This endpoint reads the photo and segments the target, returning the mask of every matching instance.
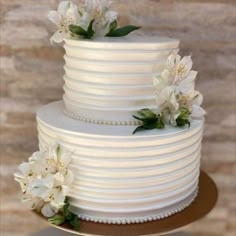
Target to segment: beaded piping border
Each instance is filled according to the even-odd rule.
[[[124,219],[113,219],[101,218],[97,218],[90,216],[82,215],[78,215],[78,217],[82,220],[88,221],[96,223],[113,224],[138,224],[152,221],[159,220],[163,219],[180,212],[182,211],[191,205],[195,200],[198,194],[199,190],[199,188],[197,188],[194,193],[193,197],[187,202],[176,209],[172,211],[166,213],[162,215],[154,215],[140,218]]]
[[[105,125],[114,125],[121,126],[119,125],[126,126],[135,126],[143,124],[141,123],[143,122],[135,121],[136,120],[130,121],[109,121],[95,120],[78,116],[66,111],[65,109],[64,111],[65,115],[66,115],[71,118],[85,122],[90,123]]]

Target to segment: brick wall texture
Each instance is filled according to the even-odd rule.
[[[236,184],[235,180],[236,170],[236,76],[236,0],[121,0],[114,0],[114,5],[120,13],[120,24],[132,23],[143,26],[142,32],[148,35],[156,35],[173,37],[181,39],[181,55],[192,54],[194,62],[194,69],[199,71],[197,87],[205,96],[204,107],[208,112],[203,143],[202,168],[209,173],[216,182],[220,192],[219,200],[215,209],[205,218],[187,227],[186,230],[197,236],[233,236],[236,229]],[[42,222],[38,222],[37,217],[30,213],[20,203],[20,194],[18,186],[14,183],[12,175],[17,165],[37,149],[38,144],[35,117],[35,112],[39,107],[52,101],[61,99],[62,95],[63,58],[64,51],[61,46],[50,45],[49,39],[55,29],[47,19],[47,12],[58,5],[59,0],[0,0],[0,92],[1,96],[0,109],[0,131],[1,163],[0,176],[1,180],[0,193],[1,198],[0,219],[0,231],[5,236],[24,236],[47,225]]]

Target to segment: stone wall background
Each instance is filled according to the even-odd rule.
[[[236,186],[235,181],[236,167],[235,163],[236,155],[236,66],[236,0],[230,0],[158,0],[114,0],[117,10],[121,13],[120,24],[131,23],[144,26],[142,31],[147,34],[173,37],[181,39],[181,54],[193,54],[194,69],[199,71],[197,87],[205,96],[204,106],[208,112],[203,147],[202,168],[208,172],[215,180],[220,190],[219,200],[216,208],[204,219],[186,228],[196,236],[228,236],[235,235],[236,225]],[[0,128],[1,164],[0,175],[1,179],[0,232],[5,236],[24,236],[38,229],[47,226],[42,222],[38,222],[37,217],[25,209],[20,202],[20,194],[19,189],[12,176],[17,165],[37,149],[37,137],[35,113],[39,107],[52,101],[62,99],[63,53],[62,47],[50,45],[49,40],[55,27],[46,19],[47,12],[57,7],[59,0],[1,0],[0,33],[0,74],[1,78],[0,89],[1,98],[0,109]]]

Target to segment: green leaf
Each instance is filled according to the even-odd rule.
[[[159,113],[157,120],[156,127],[157,129],[161,129],[165,128],[165,123],[164,122],[163,115],[160,115]]]
[[[156,120],[155,122],[149,123],[145,123],[142,125],[136,128],[133,132],[133,134],[138,133],[136,132],[147,130],[151,130],[156,128]]]
[[[132,134],[134,134],[140,131],[147,130],[142,126],[137,127],[135,130],[134,130]]]
[[[65,212],[65,217],[67,221],[70,221],[73,217],[73,213],[71,212],[67,209]]]
[[[144,109],[143,109],[139,111],[138,110],[138,114],[146,118],[155,119],[157,118],[157,116],[154,112],[147,108],[146,108]]]
[[[127,35],[136,30],[140,29],[141,27],[136,26],[132,25],[128,25],[117,29],[115,29],[109,32],[106,36],[111,37],[122,37]]]
[[[145,123],[151,123],[156,121],[156,118],[148,118],[140,117],[133,115],[134,118]]]
[[[69,30],[70,30],[72,34],[81,36],[86,37],[87,37],[88,34],[86,30],[85,31],[82,27],[75,25],[71,25],[69,26]]]
[[[109,36],[110,33],[116,29],[118,25],[117,21],[114,21],[110,24],[109,31],[105,36]]]
[[[95,21],[96,20],[92,20],[89,25],[87,30],[87,34],[86,38],[89,39],[90,39],[94,36],[95,32],[93,29],[93,25]]]
[[[143,118],[139,117],[135,115],[133,115],[133,119],[134,118],[138,120],[143,121]]]
[[[79,230],[80,228],[80,224],[78,216],[73,213],[69,210],[69,203],[67,198],[66,198],[64,206],[61,208],[59,214],[56,215],[48,219],[48,220],[51,224],[58,225],[56,226],[63,224],[63,223],[67,223],[71,225],[72,225],[75,230]]]
[[[180,110],[180,114],[176,120],[177,126],[180,127],[184,127],[186,125],[190,126],[190,113],[188,109],[186,108],[181,108]]]
[[[136,119],[141,121],[145,123],[152,123],[156,121],[157,120],[157,116],[154,112],[147,108],[146,108],[144,109],[143,109],[137,112],[141,117],[134,115],[132,116]]]
[[[79,231],[80,229],[80,224],[79,220],[77,216],[73,214],[73,216],[71,220],[69,222],[74,228],[75,230]]]
[[[143,127],[147,130],[151,130],[156,128],[156,120],[155,122],[149,123],[147,123],[143,124]]]
[[[111,23],[110,26],[110,31],[111,31],[115,30],[118,26],[118,25],[117,21],[115,21]]]
[[[163,114],[158,114],[158,115],[151,110],[146,108],[141,110],[137,113],[143,117],[139,117],[135,115],[133,115],[134,118],[143,122],[143,124],[135,129],[133,133],[134,134],[137,132],[145,130],[160,129],[161,129],[165,128],[165,124]]]
[[[57,214],[59,215],[56,215],[48,219],[49,222],[54,225],[58,225],[56,226],[63,224],[65,222],[65,218],[64,215],[63,215]]]

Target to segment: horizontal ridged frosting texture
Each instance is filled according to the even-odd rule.
[[[110,126],[91,124],[71,119],[63,113],[63,102],[55,102],[40,109],[37,115],[40,148],[45,149],[49,144],[58,143],[72,152],[72,161],[70,165],[75,177],[69,196],[72,211],[78,214],[81,218],[97,222],[119,223],[142,222],[165,217],[184,209],[193,201],[197,194],[200,160],[200,154],[203,124],[203,120],[194,120],[189,128],[167,128],[163,130],[153,130],[132,135],[133,126]]]
[[[155,103],[153,83],[153,75],[161,72],[168,56],[174,52],[178,52],[179,41],[174,39],[154,37],[129,36],[120,38],[100,38],[92,40],[65,40],[65,74],[64,78],[65,82],[64,89],[65,93],[63,98],[67,113],[75,117],[84,118],[93,121],[102,121],[129,122],[133,120],[132,115],[138,110],[144,108],[155,108]]]

